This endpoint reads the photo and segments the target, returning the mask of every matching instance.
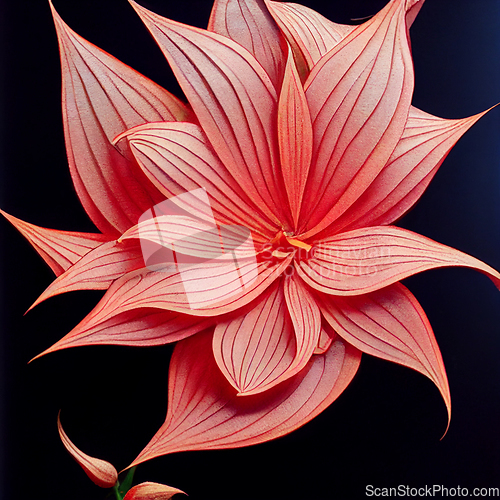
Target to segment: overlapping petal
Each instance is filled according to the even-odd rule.
[[[49,298],[67,292],[86,289],[105,290],[117,279],[130,272],[144,266],[144,262],[140,247],[137,243],[120,244],[115,241],[111,241],[100,245],[87,253],[61,275],[43,292],[30,309]]]
[[[398,283],[363,296],[345,297],[323,297],[321,304],[322,314],[339,335],[345,340],[365,353],[409,367],[424,374],[434,382],[440,391],[447,407],[449,419],[451,415],[451,402],[449,388],[442,357],[431,327],[425,313],[416,299],[403,285]]]
[[[31,244],[58,277],[86,254],[103,243],[109,241],[110,237],[102,234],[85,233],[64,231],[44,228],[30,224],[12,216],[1,210],[0,212]]]
[[[255,444],[282,436],[303,425],[323,410],[337,398],[355,375],[360,361],[360,351],[337,338],[325,355],[315,356],[308,366],[296,376],[264,393],[242,398],[223,376],[211,354],[212,333],[206,332],[177,343],[171,362],[169,376],[169,406],[166,421],[148,445],[134,461],[134,465],[161,455],[187,450],[233,448]]]
[[[238,44],[221,35],[181,24],[161,17],[132,2],[134,7],[159,44],[168,60],[202,127],[216,153],[231,174],[253,201],[275,222],[289,223],[289,212],[282,179],[280,173],[276,121],[278,100],[276,90],[263,68],[249,52]]]
[[[38,355],[34,359],[55,351],[79,346],[100,345],[147,346],[161,345],[176,342],[195,334],[213,325],[213,320],[155,309],[141,308],[136,310],[119,313],[101,321],[84,320],[74,329],[48,349]]]
[[[345,212],[372,182],[389,159],[403,133],[408,116],[413,88],[413,68],[408,44],[404,10],[405,2],[401,0],[393,0],[371,20],[355,29],[320,60],[314,67],[305,84],[306,95],[311,113],[314,135],[313,162],[306,188],[307,197],[304,201],[301,219],[306,238],[316,234]]]
[[[208,30],[226,36],[248,50],[262,66],[277,89],[280,88],[285,68],[287,53],[287,44],[281,32],[269,12],[263,0],[215,0],[208,26]]]
[[[407,230],[392,226],[379,226],[355,230],[333,236],[317,243],[314,252],[314,257],[295,263],[298,273],[307,284],[319,291],[334,295],[361,295],[383,288],[409,276],[423,271],[442,267],[459,266],[475,269],[489,276],[496,286],[500,289],[500,273],[481,261],[459,251]]]
[[[435,117],[411,106],[408,120],[402,137],[387,164],[365,191],[351,207],[322,232],[326,235],[368,226],[390,224],[399,218],[415,204],[428,186],[450,150],[464,133],[483,116],[487,111],[463,119],[451,120]]]
[[[168,500],[177,494],[185,494],[183,491],[163,484],[149,482],[145,482],[135,486],[128,491],[123,500]]]
[[[77,193],[85,209],[98,228],[104,233],[117,235],[136,223],[143,211],[162,199],[160,193],[151,185],[137,166],[118,152],[111,143],[114,137],[133,126],[152,121],[191,120],[191,111],[168,92],[74,33],[61,19],[52,7],[60,45],[63,81],[63,119],[70,170]]]
[[[242,186],[232,177],[208,144],[199,126],[186,123],[164,123],[141,126],[131,130],[125,135],[136,158],[144,172],[165,197],[169,198],[201,188],[206,190],[215,219],[221,223],[243,225],[251,229],[254,234],[268,237],[276,232],[276,224],[271,221],[249,197]],[[198,210],[191,214],[198,215]]]

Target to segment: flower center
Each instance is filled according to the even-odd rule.
[[[271,246],[270,250],[273,258],[283,259],[293,253],[295,258],[300,260],[306,258],[312,247],[311,245],[298,239],[294,238],[292,233],[280,231],[270,242]]]

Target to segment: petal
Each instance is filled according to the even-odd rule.
[[[168,500],[176,494],[185,494],[182,490],[165,485],[151,482],[145,482],[135,486],[128,491],[123,500]]]
[[[176,342],[208,328],[213,324],[212,320],[165,311],[150,309],[140,309],[133,311],[127,311],[113,316],[97,324],[83,321],[73,330],[52,346],[37,356],[33,360],[49,353],[64,349],[75,347],[93,345],[155,346]]]
[[[294,273],[284,279],[284,293],[288,310],[290,314],[294,328],[296,340],[296,355],[291,365],[286,374],[288,377],[300,371],[307,363],[316,349],[319,341],[321,330],[321,314],[315,298],[301,279]]]
[[[380,289],[419,272],[440,267],[461,266],[475,269],[489,276],[497,287],[500,288],[500,274],[492,268],[479,260],[459,251],[407,230],[392,226],[378,226],[346,232],[318,242],[310,259],[302,261],[296,265],[298,273],[306,283],[319,291],[334,295],[360,295]]]
[[[141,341],[143,345],[152,345],[165,343],[177,340],[202,329],[213,323],[202,323],[200,316],[213,317],[235,310],[249,303],[261,294],[282,272],[289,265],[291,258],[279,264],[259,263],[257,269],[247,263],[240,265],[238,278],[234,283],[228,282],[227,275],[232,276],[227,263],[207,263],[190,266],[187,270],[171,273],[155,270],[143,269],[132,272],[114,282],[101,300],[89,315],[66,336],[43,354],[60,349],[91,343],[133,345]],[[158,313],[166,310],[178,313],[162,315]],[[252,281],[245,281],[246,275],[250,275]],[[156,314],[151,315],[151,309],[156,309]]]
[[[233,41],[220,35],[181,24],[161,17],[132,2],[134,7],[164,52],[204,131],[218,156],[236,181],[265,214],[277,223],[276,215],[282,220],[287,220],[287,204],[282,179],[280,175],[276,125],[277,101],[276,91],[266,72],[249,52]]]
[[[296,376],[264,393],[252,396],[240,397],[222,374],[210,353],[213,336],[207,332],[193,337],[177,344],[171,361],[169,377],[169,405],[166,421],[149,444],[137,458],[132,465],[166,454],[189,450],[235,448],[265,442],[293,431],[315,417],[338,397],[355,375],[360,361],[360,351],[338,339],[325,355],[314,357],[307,367]]]
[[[101,234],[84,233],[63,231],[44,228],[33,225],[16,218],[0,210],[0,213],[26,238],[45,261],[50,266],[54,273],[58,276],[79,260],[90,251],[105,242],[109,241],[109,237]]]
[[[136,222],[142,212],[161,199],[157,190],[149,183],[135,163],[122,156],[111,144],[112,139],[121,132],[145,122],[189,119],[190,111],[172,95],[146,78],[88,42],[69,29],[51,6],[59,40],[63,81],[63,117],[70,171],[79,197],[85,209],[98,228],[103,232],[115,235],[127,229]]]
[[[271,13],[283,32],[294,53],[298,67],[302,69],[302,74],[306,76],[312,68],[320,59],[324,55],[333,48],[352,31],[357,27],[334,23],[308,7],[291,3],[271,1],[266,1]]]
[[[227,37],[244,47],[253,55],[262,66],[275,86],[279,89],[283,77],[287,54],[287,45],[276,23],[270,14],[263,0],[215,0],[208,26],[208,30]]]
[[[414,296],[402,285],[398,283],[363,296],[349,297],[324,297],[321,307],[323,315],[338,334],[348,342],[365,353],[409,367],[423,374],[432,380],[440,390],[448,411],[448,420],[451,416],[451,403],[448,383],[441,354],[430,324],[422,308]]]
[[[165,264],[199,262],[195,259],[186,259],[178,260],[184,257],[193,257],[206,260],[216,259],[224,254],[232,253],[232,257],[239,260],[255,257],[256,253],[250,233],[247,229],[239,226],[221,226],[213,224],[187,216],[180,216],[171,215],[157,217],[143,221],[138,225],[133,227],[122,236],[119,241],[136,238],[141,240],[144,256],[153,251],[147,248],[146,243],[154,243],[154,249],[161,247],[169,250],[177,256],[165,261]],[[147,262],[148,267],[163,263],[155,260],[153,265]]]
[[[315,348],[314,354],[324,354],[330,347],[333,341],[336,336],[336,334],[331,327],[327,324],[323,324],[321,330],[320,335],[316,349]]]
[[[427,187],[449,152],[458,140],[485,112],[464,119],[450,120],[435,117],[412,107],[406,127],[401,139],[388,162],[368,188],[348,210],[323,231],[323,236],[373,225],[383,225],[390,224],[399,218],[417,202]]]
[[[122,244],[112,241],[103,244],[90,251],[55,280],[42,294],[30,308],[31,309],[43,301],[54,296],[72,291],[88,289],[99,290],[105,290],[117,279],[129,272],[145,266],[140,247],[136,242],[132,244]]]
[[[307,75],[314,65],[328,52],[358,26],[345,25],[334,23],[313,10],[304,6],[291,3],[271,1],[267,0],[267,4],[271,13],[280,27],[293,50],[298,67],[303,69],[302,74]],[[406,24],[409,29],[425,0],[409,0],[406,4]]]
[[[57,422],[59,434],[62,442],[66,449],[82,468],[89,478],[98,486],[104,488],[111,488],[116,484],[118,477],[117,472],[113,465],[103,460],[88,456],[76,447],[70,440],[63,429],[60,420],[60,416],[58,416],[58,420]]]
[[[281,167],[285,186],[289,202],[295,231],[299,223],[299,216],[307,178],[311,162],[312,152],[313,134],[310,114],[301,82],[290,52],[287,65],[282,89],[280,94],[278,112],[278,136],[280,149]]]
[[[233,223],[247,226],[255,233],[262,233],[268,238],[276,234],[278,226],[270,221],[254,203],[230,174],[207,143],[202,131],[197,125],[186,123],[161,123],[141,126],[131,130],[125,134],[134,155],[147,176],[165,197],[169,198],[201,188],[206,190],[215,219],[222,223]]]
[[[227,379],[240,395],[256,394],[267,390],[283,380],[283,376],[293,364],[297,350],[293,325],[287,310],[283,288],[281,280],[276,282],[267,289],[256,302],[251,304],[251,309],[240,315],[218,323],[214,333],[213,346],[215,359],[220,369]]]
[[[306,233],[305,238],[317,233],[342,214],[362,193],[370,184],[387,162],[401,137],[407,120],[413,89],[413,68],[407,40],[403,0],[393,0],[371,20],[357,28],[322,58],[312,71],[305,85],[307,99],[310,107],[315,140],[312,166],[306,188],[307,195],[302,206],[301,222]]]

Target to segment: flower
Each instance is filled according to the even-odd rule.
[[[414,296],[398,281],[417,272],[438,267],[459,265],[478,269],[499,284],[500,274],[476,259],[391,224],[415,204],[453,144],[482,114],[462,120],[441,120],[412,107],[413,73],[407,31],[422,1],[392,0],[380,13],[359,27],[336,26],[308,9],[293,4],[216,1],[207,32],[164,19],[133,3],[165,54],[191,106],[186,106],[162,89],[77,36],[55,15],[63,58],[65,128],[71,172],[81,201],[102,235],[72,234],[40,229],[9,217],[28,237],[60,275],[37,302],[59,293],[84,288],[109,289],[97,307],[70,333],[46,352],[86,344],[151,345],[179,341],[171,363],[168,419],[135,463],[172,451],[242,446],[268,440],[293,430],[318,414],[342,392],[354,375],[363,352],[406,365],[426,375],[437,385],[450,412],[450,396],[442,359],[427,318]],[[161,202],[203,188],[210,204],[197,207],[197,219],[176,215],[162,215],[158,224],[175,225],[180,235],[205,227],[210,212],[218,225],[245,227],[252,236],[257,260],[243,260],[239,270],[256,277],[232,286],[224,277],[227,267],[216,261],[194,264],[182,273],[162,273],[144,266],[140,238],[150,223],[139,218]],[[201,284],[193,297],[184,292],[186,279]],[[204,244],[202,236],[192,242],[197,252]],[[179,206],[188,213],[189,203]]]

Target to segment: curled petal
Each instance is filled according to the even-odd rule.
[[[113,465],[106,461],[89,456],[85,454],[74,445],[70,440],[63,429],[60,420],[60,416],[58,416],[58,429],[61,440],[66,449],[82,468],[89,478],[98,486],[104,488],[111,488],[116,484],[118,476],[116,470]]]
[[[464,119],[450,120],[439,118],[412,107],[403,135],[387,164],[357,201],[343,214],[321,233],[326,235],[373,225],[383,225],[390,224],[399,218],[416,203],[427,187],[449,152],[461,136],[488,111]]]
[[[230,38],[251,52],[264,69],[277,89],[280,86],[285,68],[287,49],[285,40],[278,27],[269,12],[263,0],[215,0],[207,29]]]
[[[279,158],[276,125],[277,106],[278,102],[276,90],[263,68],[248,51],[230,39],[218,34],[184,25],[161,17],[132,2],[134,7],[162,49],[194,110],[201,126],[218,156],[231,174],[253,201],[275,222],[289,218],[286,196],[279,170]]]
[[[36,226],[23,221],[12,216],[0,210],[0,212],[31,244],[58,277],[61,274],[73,265],[86,254],[103,243],[109,241],[110,237],[105,235],[99,234],[72,232],[49,229]]]
[[[176,494],[185,494],[182,490],[158,483],[149,482],[145,482],[131,488],[126,494],[123,500],[168,500]]]
[[[161,201],[161,195],[148,181],[133,160],[129,160],[120,154],[111,144],[112,139],[120,133],[141,123],[154,121],[189,120],[192,112],[168,92],[79,36],[66,25],[51,6],[59,40],[63,81],[63,118],[69,164],[72,177],[77,193],[85,209],[95,224],[103,233],[117,235],[136,223],[141,214],[156,202]]]
[[[144,266],[141,250],[137,243],[125,245],[112,241],[100,245],[86,254],[77,262],[56,279],[42,294],[31,307],[31,309],[48,298],[67,292],[86,289],[105,290],[117,279],[127,273]]]
[[[441,354],[430,324],[422,308],[414,296],[402,285],[398,283],[363,296],[347,297],[325,297],[321,304],[321,309],[324,317],[341,337],[365,353],[409,367],[423,374],[432,380],[440,390],[448,411],[448,423],[451,416],[451,401],[447,378]]]
[[[408,116],[413,88],[413,68],[408,44],[404,14],[405,0],[393,0],[372,19],[354,30],[320,60],[313,69],[305,84],[306,95],[310,108],[314,134],[313,160],[307,185],[302,214],[304,238],[314,235],[326,227],[350,207],[370,184],[390,158],[403,133]]]
[[[334,401],[349,384],[356,372],[360,361],[360,352],[355,348],[336,339],[326,354],[314,357],[300,373],[266,392],[252,396],[240,397],[222,374],[210,353],[213,336],[209,332],[205,332],[177,344],[170,364],[169,383],[169,404],[166,421],[148,445],[131,465],[135,465],[158,456],[181,451],[209,449],[235,448],[264,442],[289,433],[308,422]]]
[[[426,270],[443,267],[457,266],[468,267],[479,271],[489,276],[496,286],[500,289],[500,273],[479,260],[459,251],[407,230],[392,226],[377,226],[346,232],[318,242],[313,257],[296,265],[298,273],[307,284],[319,291],[334,295],[356,295],[365,294],[383,288],[409,276]]]

